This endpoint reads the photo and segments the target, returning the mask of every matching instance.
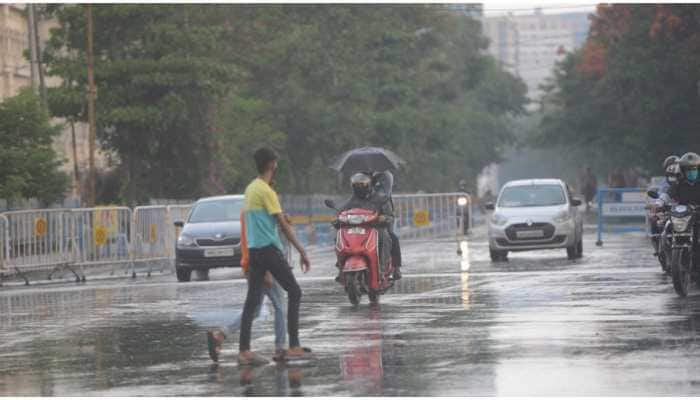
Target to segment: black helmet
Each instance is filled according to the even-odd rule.
[[[698,180],[700,178],[698,170],[700,166],[700,156],[693,152],[688,152],[682,156],[679,163],[687,181],[692,184],[695,184]]]
[[[682,168],[686,169],[689,168],[695,168],[700,167],[700,156],[693,152],[687,152],[680,158],[679,162]]]
[[[354,194],[358,197],[364,199],[368,198],[371,190],[371,185],[372,181],[369,175],[362,173],[355,173],[351,178],[351,186]]]
[[[675,155],[671,155],[667,157],[666,158],[663,163],[663,169],[666,170],[673,164],[675,164],[679,162],[680,159],[681,158]]]

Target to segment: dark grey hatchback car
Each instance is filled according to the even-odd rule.
[[[241,231],[240,215],[243,207],[244,197],[240,195],[230,195],[205,198],[198,200],[193,206],[186,221],[175,221],[175,226],[181,228],[176,244],[176,257],[175,261],[176,275],[179,282],[186,282],[190,280],[192,271],[196,271],[207,278],[209,269],[223,267],[240,267],[241,255],[241,249],[240,245]]]

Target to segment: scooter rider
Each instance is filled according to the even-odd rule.
[[[351,183],[353,194],[350,200],[339,209],[343,211],[355,208],[359,208],[371,210],[379,213],[379,217],[378,222],[387,224],[391,226],[393,222],[393,217],[391,207],[388,201],[381,202],[374,194],[371,177],[364,173],[356,173],[351,178]],[[378,230],[379,232],[381,254],[382,260],[386,260],[390,255],[391,244],[392,240],[388,229],[383,228]],[[336,280],[340,280],[340,273]],[[337,265],[338,269],[341,266]]]
[[[668,193],[671,199],[681,204],[691,204],[700,205],[700,156],[693,152],[688,152],[681,157],[679,161],[682,179],[676,184],[669,186]]]

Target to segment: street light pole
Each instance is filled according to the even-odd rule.
[[[96,202],[95,183],[96,177],[94,153],[95,153],[96,130],[95,109],[96,89],[94,79],[93,50],[93,30],[92,7],[89,3],[85,8],[87,24],[87,47],[86,51],[87,55],[88,83],[88,112],[89,134],[89,166],[88,189],[88,207],[94,207]]]

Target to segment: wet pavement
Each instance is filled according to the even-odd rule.
[[[246,286],[237,270],[214,270],[209,280],[180,284],[170,274],[132,279],[92,280],[82,283],[0,287],[0,395],[174,396],[179,395],[333,395],[700,395],[700,291],[693,291],[687,299],[678,299],[643,238],[633,234],[608,238],[603,248],[594,247],[594,234],[587,233],[583,260],[567,261],[564,250],[513,254],[507,263],[491,264],[483,231],[479,231],[462,245],[463,257],[457,256],[455,242],[405,242],[405,276],[377,307],[369,307],[366,297],[357,309],[350,306],[340,286],[333,282],[335,260],[326,249],[312,252],[313,272],[299,279],[303,290],[300,337],[303,345],[311,347],[317,360],[304,365],[243,368],[236,364],[237,335],[229,335],[219,366],[208,359],[205,336],[208,327],[225,324],[241,312]],[[267,304],[254,324],[253,348],[271,357],[274,337],[272,313]]]

